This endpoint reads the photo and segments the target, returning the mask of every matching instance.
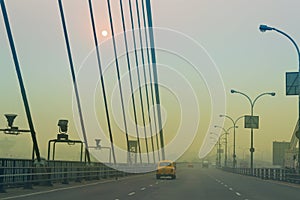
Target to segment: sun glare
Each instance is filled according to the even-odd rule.
[[[105,30],[102,31],[102,36],[105,37],[108,35],[108,32]]]

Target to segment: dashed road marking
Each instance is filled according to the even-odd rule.
[[[135,192],[132,192],[128,194],[128,196],[132,196],[135,195]]]
[[[236,193],[237,196],[241,196],[241,194],[237,192]]]
[[[149,185],[151,187],[154,185],[151,185],[153,184]]]
[[[223,186],[228,187],[226,184]]]
[[[142,190],[140,191],[143,191],[147,188],[144,187],[140,189]]]
[[[230,191],[234,190],[232,189],[234,188],[229,188]]]

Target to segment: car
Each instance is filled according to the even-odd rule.
[[[205,160],[202,162],[202,167],[205,168],[209,168],[209,162]]]
[[[190,168],[193,168],[194,167],[193,163],[188,163],[188,165],[186,165]]]
[[[159,162],[158,162],[157,166],[156,175],[156,179],[160,179],[162,177],[171,177],[172,179],[176,179],[176,163],[170,160],[163,160]]]

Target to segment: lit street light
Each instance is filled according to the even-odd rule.
[[[300,80],[299,76],[300,70],[300,53],[299,48],[297,44],[293,38],[284,32],[276,28],[267,26],[268,25],[260,25],[259,28],[260,31],[263,32],[269,31],[273,31],[273,30],[283,35],[289,39],[292,42],[296,49],[298,57],[298,68],[297,79],[296,85],[298,85],[296,89],[298,92],[299,93],[295,95],[298,95],[298,118],[297,123],[299,126],[300,112],[300,89],[299,91]],[[300,136],[299,127],[296,135],[299,140],[299,148],[300,146]],[[299,149],[298,156],[298,166],[300,166],[300,152],[300,148],[297,149]],[[286,95],[292,95],[290,94],[286,93],[288,94]],[[300,171],[300,167],[299,168],[299,173]]]
[[[275,93],[273,92],[269,92],[263,93],[259,95],[253,100],[247,95],[246,94],[239,91],[233,90],[231,90],[231,93],[235,93],[243,95],[245,97],[249,100],[251,111],[251,118],[253,118],[253,114],[254,106],[258,99],[261,97],[266,95],[275,96]],[[250,152],[251,154],[250,159],[250,163],[251,173],[253,173],[253,154],[255,150],[253,144],[253,127],[251,127],[251,143]]]
[[[236,166],[236,127],[237,127],[236,125],[238,121],[244,117],[245,116],[241,116],[239,117],[235,120],[233,120],[230,116],[226,115],[222,115],[221,113],[220,117],[225,117],[231,120],[233,124],[234,129],[233,142],[233,168],[237,167]]]

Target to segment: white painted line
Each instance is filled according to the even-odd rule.
[[[221,182],[222,185],[225,183]]]
[[[234,189],[230,188],[228,189],[231,191]]]
[[[151,187],[154,185],[149,185]]]
[[[226,184],[223,186],[228,187]]]
[[[241,196],[241,194],[237,192],[236,193],[237,196]]]
[[[93,183],[77,186],[73,186],[64,188],[60,188],[46,191],[37,192],[21,195],[14,196],[10,197],[2,198],[4,200],[14,199],[19,198],[32,196],[37,195],[45,194],[54,192],[67,190],[71,189],[80,188],[88,186],[91,186],[101,184],[113,182],[115,182],[115,180],[110,180],[106,181]]]
[[[128,194],[128,196],[132,196],[135,195],[135,192],[132,192]]]
[[[140,189],[142,190],[140,191],[143,191],[147,188],[144,187]]]

